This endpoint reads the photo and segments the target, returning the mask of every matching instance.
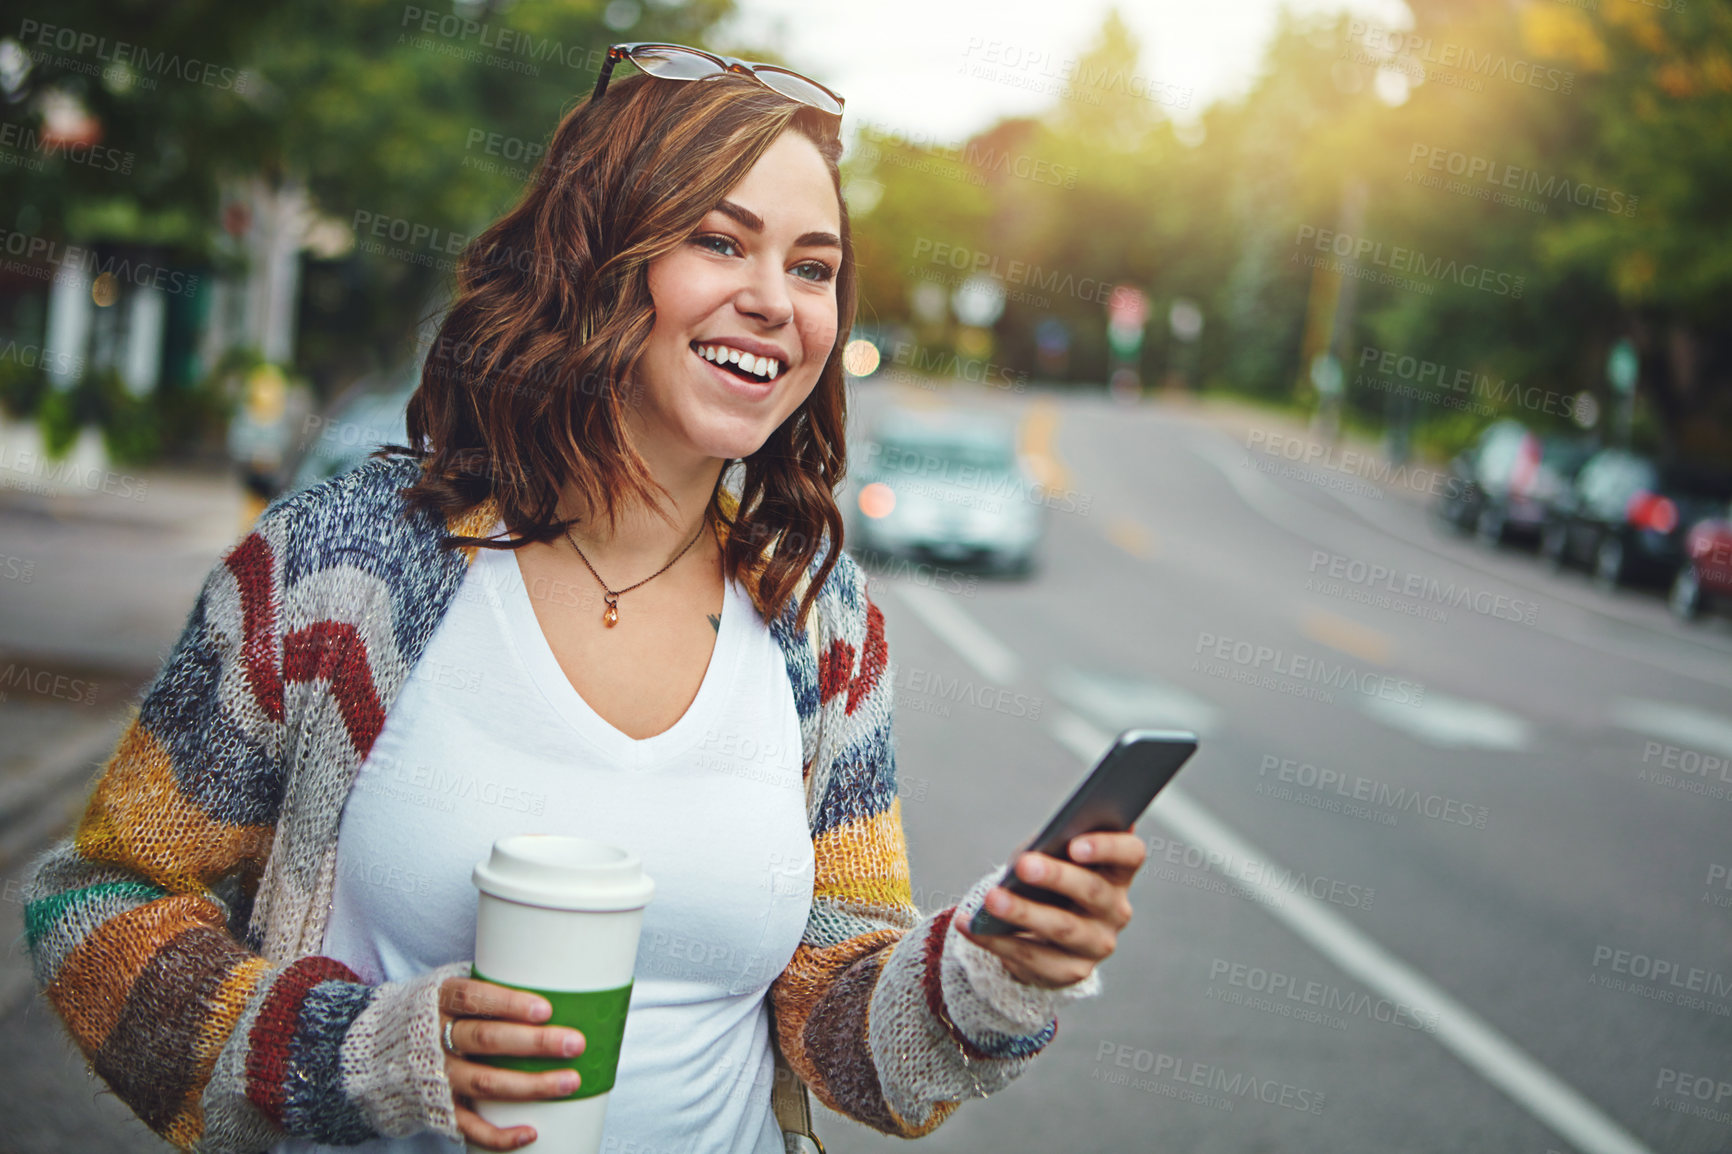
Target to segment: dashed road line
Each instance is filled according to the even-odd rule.
[[[1647,700],[1627,699],[1615,703],[1611,712],[1612,721],[1623,728],[1673,741],[1681,746],[1732,757],[1732,719],[1689,707]]]
[[[1268,879],[1291,876],[1291,872],[1232,830],[1175,784],[1162,791],[1145,815],[1206,853],[1228,855],[1227,860],[1263,862],[1268,868],[1251,877],[1232,876],[1233,884],[1269,899],[1256,904],[1350,976],[1393,1001],[1404,1002],[1419,1016],[1432,1015],[1436,1021],[1435,1040],[1471,1069],[1544,1124],[1588,1154],[1653,1154],[1650,1149],[1466,1006],[1323,903],[1302,890],[1289,890]],[[1086,764],[1092,764],[1111,743],[1111,736],[1061,709],[1050,722],[1052,735]]]
[[[1030,404],[1018,430],[1020,452],[1029,463],[1037,481],[1049,491],[1067,491],[1071,486],[1069,472],[1058,459],[1052,447],[1052,440],[1059,421],[1057,404],[1046,398],[1039,398]]]
[[[1532,726],[1526,719],[1489,704],[1428,692],[1420,709],[1405,703],[1375,698],[1365,698],[1360,703],[1363,711],[1376,720],[1430,745],[1448,749],[1469,748],[1519,750],[1528,748],[1532,742]]]
[[[1119,516],[1109,520],[1105,530],[1107,540],[1134,557],[1145,558],[1152,556],[1155,551],[1153,534],[1142,523],[1127,517]]]
[[[1436,1016],[1435,1041],[1507,1097],[1586,1154],[1654,1154],[1644,1144],[1473,1011],[1307,892],[1284,890],[1271,879],[1290,875],[1268,855],[1236,833],[1178,786],[1164,789],[1146,815],[1204,851],[1233,855],[1237,860],[1265,862],[1270,868],[1252,877],[1233,877],[1234,884],[1273,900],[1257,904],[1344,972],[1387,997]],[[924,603],[917,611],[967,661],[986,676],[1001,676],[996,669],[1015,669],[1016,657],[963,611],[930,590],[899,588],[907,604]],[[1052,737],[1089,765],[1111,744],[1112,736],[1071,711],[1054,709],[1047,724]]]
[[[1205,738],[1217,730],[1224,714],[1219,707],[1186,689],[1144,677],[1080,670],[1061,665],[1048,675],[1048,685],[1062,700],[1097,724],[1115,731],[1129,728],[1153,726],[1190,730]]]
[[[1320,609],[1312,608],[1305,611],[1300,620],[1299,629],[1304,636],[1361,660],[1380,665],[1387,665],[1391,647],[1390,637],[1380,631],[1339,615]]]

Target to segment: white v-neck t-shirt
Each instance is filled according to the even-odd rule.
[[[792,958],[810,913],[814,858],[804,801],[798,717],[782,651],[744,591],[729,581],[712,656],[694,701],[672,728],[644,740],[633,740],[597,715],[567,679],[545,639],[513,552],[481,548],[362,766],[341,817],[334,899],[322,949],[371,984],[413,977],[445,963],[472,959],[477,898],[470,871],[498,838],[519,833],[561,833],[592,838],[636,851],[657,888],[645,912],[616,1082],[607,1107],[603,1154],[669,1154],[688,1151],[785,1154],[770,1104],[773,1069],[766,990]],[[464,1148],[434,1133],[332,1149],[400,1154],[452,1154]],[[325,1147],[295,1140],[278,1144],[279,1154],[302,1154]]]

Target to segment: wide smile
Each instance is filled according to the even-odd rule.
[[[778,360],[746,353],[722,343],[702,343],[694,341],[689,346],[697,357],[707,363],[713,371],[732,386],[754,396],[762,396],[771,391],[771,387],[786,371],[786,366]]]

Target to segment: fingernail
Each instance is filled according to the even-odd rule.
[[[535,1021],[544,1021],[550,1018],[552,1014],[552,1005],[543,998],[533,1003],[531,1010],[531,1018]]]
[[[1047,866],[1037,858],[1030,857],[1025,859],[1024,876],[1032,880],[1043,880],[1047,875]]]
[[[1072,844],[1072,857],[1081,860],[1092,857],[1093,851],[1092,843],[1080,840]]]
[[[570,1093],[576,1091],[579,1087],[581,1083],[581,1076],[575,1071],[569,1071],[562,1079],[562,1086],[565,1093]]]
[[[585,1040],[581,1034],[573,1034],[566,1037],[563,1047],[563,1053],[568,1056],[575,1056],[581,1053],[584,1046]]]

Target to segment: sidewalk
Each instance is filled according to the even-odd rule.
[[[0,658],[0,724],[9,739],[0,747],[0,867],[10,872],[21,856],[36,848],[25,833],[51,831],[48,812],[61,802],[64,782],[94,769],[112,744],[122,718],[180,633],[209,569],[238,536],[245,506],[239,484],[228,474],[185,470],[155,470],[116,475],[116,483],[87,490],[29,475],[15,456],[0,456]]]
[[[0,1027],[10,1042],[0,1053],[0,1078],[9,1088],[3,1147],[10,1152],[152,1152],[169,1150],[93,1077],[49,1006],[36,993],[23,941],[22,886],[33,858],[72,826],[85,804],[95,776],[114,748],[130,710],[183,627],[207,572],[241,533],[246,506],[235,478],[225,471],[187,469],[117,470],[76,452],[65,462],[43,462],[15,435],[0,436],[0,729],[0,860]]]

